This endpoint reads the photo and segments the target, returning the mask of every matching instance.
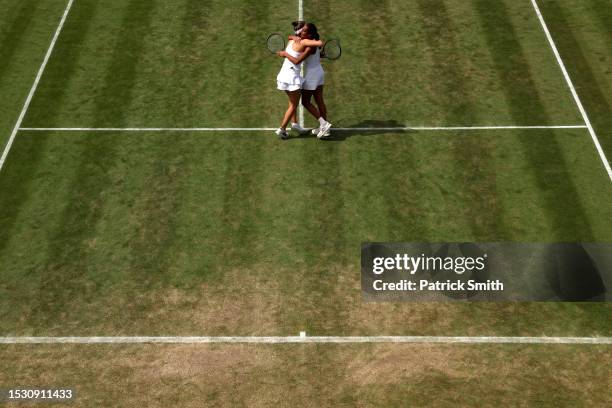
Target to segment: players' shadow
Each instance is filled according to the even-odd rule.
[[[407,133],[415,132],[413,130],[405,129],[406,125],[395,120],[365,120],[349,126],[339,126],[336,128],[332,128],[331,136],[320,140],[322,141],[333,142],[343,141],[351,137],[358,136],[375,136],[388,134]],[[292,139],[315,138],[316,136],[310,133],[292,137]]]

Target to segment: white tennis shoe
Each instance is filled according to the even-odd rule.
[[[275,132],[276,135],[280,137],[279,138],[283,140],[287,140],[289,137],[288,133],[287,133],[286,129],[278,128]]]
[[[327,137],[329,137],[331,135],[330,130],[332,126],[332,124],[328,122],[325,122],[319,129],[319,131],[317,135],[317,138],[320,139]]]
[[[299,134],[304,134],[308,132],[308,130],[301,127],[298,123],[294,123],[291,125],[291,129],[295,131]]]

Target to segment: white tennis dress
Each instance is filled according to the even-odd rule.
[[[324,85],[325,77],[325,73],[323,69],[321,64],[320,53],[320,48],[317,47],[314,53],[305,59],[305,75],[304,80],[302,86],[303,89],[313,91],[317,89],[320,86]]]
[[[301,89],[302,85],[301,68],[301,64],[293,64],[289,59],[285,58],[280,71],[277,76],[277,89],[284,91],[296,91]],[[285,51],[296,59],[302,54],[292,49],[293,41],[289,41]]]

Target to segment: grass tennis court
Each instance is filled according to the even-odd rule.
[[[326,95],[331,123],[342,128],[397,127],[543,126],[539,129],[426,130],[346,130],[323,142],[307,136],[280,142],[271,131],[70,131],[39,128],[276,128],[286,105],[286,97],[274,87],[281,60],[269,54],[264,45],[269,32],[287,32],[298,11],[298,1],[75,0],[25,115],[19,131],[0,173],[0,336],[269,336],[313,335],[566,336],[612,336],[611,307],[606,303],[364,303],[360,293],[359,256],[361,242],[461,241],[612,242],[612,184],[529,0],[304,1],[304,16],[317,24],[321,34],[343,38],[343,58],[327,65]],[[250,382],[246,373],[260,373],[277,387],[286,377],[304,405],[352,405],[358,402],[400,405],[407,397],[426,405],[428,395],[410,386],[391,397],[396,371],[386,365],[400,352],[392,346],[249,346],[207,346],[203,353],[216,360],[254,353],[248,364],[219,362],[223,386],[245,382],[234,404],[263,405],[274,403],[273,392],[259,400],[248,397],[262,383]],[[609,388],[609,378],[600,370],[587,374],[570,371],[574,351],[593,364],[610,363],[610,346],[446,346],[400,346],[408,353],[428,352],[436,355],[432,368],[420,360],[397,360],[430,372],[442,404],[470,403],[457,390],[481,396],[492,387],[519,404],[521,399],[507,390],[531,389],[530,402],[562,403],[555,391],[588,405],[601,405],[601,397],[584,398]],[[601,0],[539,0],[540,8],[606,155],[612,156],[611,3]],[[0,142],[4,150],[65,7],[66,1],[0,0],[0,77]],[[51,382],[79,383],[80,379],[55,372],[48,361],[75,353],[87,361],[107,358],[113,346],[1,346],[2,359],[18,361],[0,372],[0,384]],[[197,370],[188,375],[175,370],[168,378],[126,367],[117,370],[140,387],[167,387],[170,396],[159,400],[195,406],[202,391],[211,405],[226,403],[228,396],[215,385],[180,397],[174,384],[204,381]],[[197,354],[196,347],[116,346],[139,364],[162,365],[174,355]],[[484,357],[487,383],[478,387],[470,370],[441,362]],[[538,389],[534,374],[549,368],[564,374],[554,388]],[[311,377],[312,369],[348,383],[336,393]],[[376,347],[386,358],[370,377],[367,355]],[[106,398],[91,392],[82,405],[100,405]],[[524,357],[504,368],[498,360],[512,358],[514,349]],[[89,374],[83,376],[82,391],[97,380]],[[75,373],[81,363],[67,359],[65,368]],[[506,385],[494,371],[503,370],[513,379]],[[310,377],[321,394],[308,390],[304,379]],[[535,369],[522,379],[523,366]],[[300,369],[287,369],[295,358]],[[107,383],[109,394],[121,391]]]

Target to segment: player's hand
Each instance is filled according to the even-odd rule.
[[[280,51],[276,54],[280,57],[284,57],[282,58],[286,57],[286,53],[287,55],[286,51]]]

